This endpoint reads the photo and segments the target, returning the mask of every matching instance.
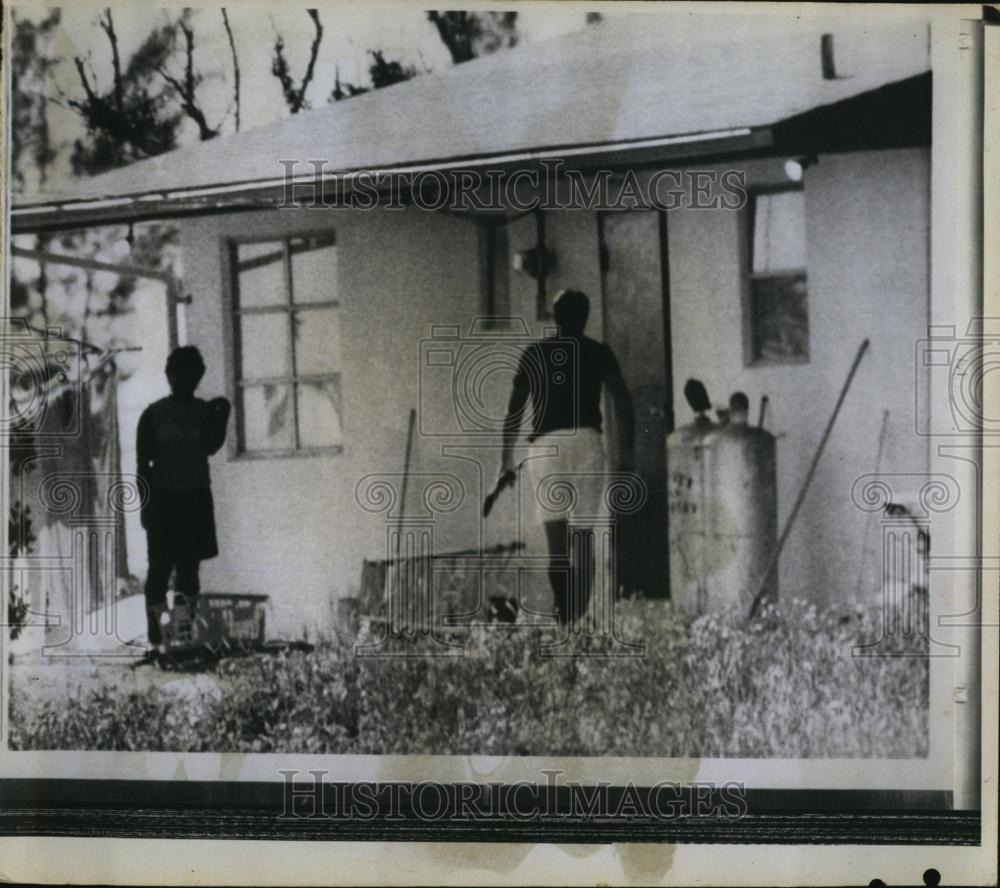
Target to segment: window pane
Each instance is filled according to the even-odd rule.
[[[247,380],[286,376],[291,375],[291,368],[289,350],[288,315],[283,311],[273,313],[243,315],[239,317],[241,357],[240,379]]]
[[[292,274],[292,288],[294,301],[303,304],[337,300],[337,256],[332,236],[293,238],[290,243]]]
[[[753,359],[761,361],[799,361],[808,359],[808,314],[806,277],[803,273],[755,279],[752,283],[752,313]]]
[[[298,311],[294,313],[294,325],[296,340],[296,367],[298,375],[307,375],[331,373],[340,370],[339,310],[335,308],[324,308]]]
[[[327,447],[342,443],[341,403],[340,380],[336,378],[315,382],[306,382],[298,384],[298,410],[300,433],[300,446],[305,448],[314,447]]]
[[[283,254],[283,246],[281,241],[271,241],[258,243],[238,244],[236,248],[237,260],[237,306],[248,307],[281,304],[286,302]]]
[[[247,451],[282,449],[290,449],[294,446],[291,403],[289,395],[289,386],[285,384],[265,384],[258,386],[248,386],[243,391],[243,428],[244,446]]]
[[[806,223],[804,193],[800,190],[758,195],[755,199],[753,258],[753,272],[760,273],[806,268]]]

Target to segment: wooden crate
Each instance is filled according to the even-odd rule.
[[[163,607],[158,615],[161,622],[162,642],[168,654],[180,655],[202,651],[219,654],[229,651],[249,650],[261,647],[265,639],[265,625],[266,595],[215,593],[203,593],[190,602],[180,598],[171,609]]]

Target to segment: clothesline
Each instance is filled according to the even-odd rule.
[[[106,354],[114,354],[124,352],[136,352],[144,350],[142,346],[123,346],[112,348],[108,348],[96,345],[80,338],[63,335],[54,336],[47,330],[38,328],[25,324],[25,328],[47,339],[51,339],[62,340],[75,343],[83,348],[95,353]]]
[[[110,364],[113,373],[118,370],[115,360],[117,354],[125,352],[138,352],[143,350],[143,346],[123,346],[111,348],[103,348],[80,338],[61,335],[55,336],[46,331],[25,324],[25,328],[42,336],[47,340],[56,341],[60,340],[75,343],[90,353],[98,356],[96,363],[92,366],[88,363],[87,372],[75,381],[56,381],[57,377],[51,377],[44,383],[44,391],[40,393],[48,400],[55,399],[73,386],[85,384]]]

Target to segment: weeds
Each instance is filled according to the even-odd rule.
[[[459,658],[372,659],[355,657],[352,640],[328,638],[314,652],[261,655],[221,662],[212,674],[224,693],[178,697],[155,690],[119,692],[102,687],[83,697],[30,707],[17,692],[12,703],[11,746],[18,749],[61,749],[311,753],[762,757],[910,757],[927,755],[929,679],[925,637],[898,638],[900,658],[854,658],[852,646],[877,639],[882,615],[876,608],[834,615],[797,603],[771,608],[752,624],[738,624],[726,615],[683,622],[662,602],[647,602],[631,608],[619,636],[646,643],[643,657],[615,659],[540,659],[537,632],[482,632]]]

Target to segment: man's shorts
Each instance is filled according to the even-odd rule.
[[[528,486],[526,493],[526,507],[534,510],[536,520],[540,522],[574,519],[601,518],[607,514],[605,499],[607,476],[601,433],[594,429],[584,428],[571,433],[559,432],[540,436],[534,442],[525,464]],[[555,450],[554,455],[536,455]]]

